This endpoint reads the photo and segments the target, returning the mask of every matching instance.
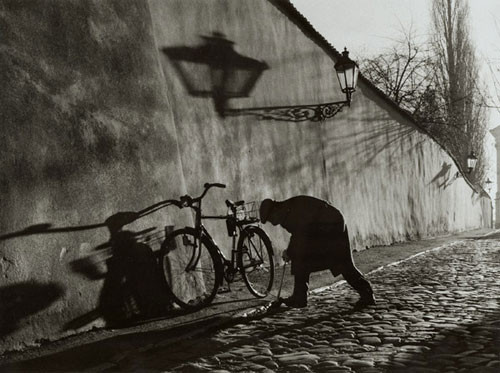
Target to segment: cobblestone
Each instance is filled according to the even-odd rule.
[[[194,340],[181,341],[173,350],[164,346],[148,351],[147,356],[133,357],[141,360],[141,368],[148,371],[225,372],[419,372],[426,373],[449,372],[497,372],[500,366],[500,312],[499,305],[500,283],[500,247],[494,240],[468,240],[450,245],[375,272],[369,276],[378,298],[378,304],[356,312],[352,307],[358,296],[344,283],[311,295],[308,307],[303,309],[287,309],[271,314],[249,318],[241,323]],[[128,370],[127,362],[121,361],[118,369]],[[183,362],[175,358],[177,351],[182,351]]]

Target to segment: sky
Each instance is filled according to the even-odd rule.
[[[351,58],[358,60],[364,56],[372,56],[394,44],[393,40],[399,36],[402,29],[413,29],[419,37],[426,38],[429,33],[431,21],[431,6],[432,0],[292,0],[293,4],[330,43],[338,50],[349,49]],[[500,81],[500,0],[468,0],[470,11],[470,19],[471,37],[476,47],[476,52],[483,79],[489,87],[487,94],[492,97],[487,104],[493,106],[500,106],[492,81],[490,65],[497,69],[495,77]],[[500,108],[489,108],[489,129],[500,125]]]

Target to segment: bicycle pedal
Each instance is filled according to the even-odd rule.
[[[223,294],[231,292],[231,289],[229,288],[219,288],[217,292],[219,294]]]

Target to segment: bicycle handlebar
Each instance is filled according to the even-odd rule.
[[[205,183],[203,193],[198,197],[194,198],[188,195],[182,196],[177,200],[174,199],[166,200],[156,203],[142,210],[136,212],[130,211],[117,213],[106,220],[105,225],[115,230],[140,218],[150,214],[158,210],[168,206],[173,205],[179,208],[192,207],[193,203],[200,202],[203,197],[205,196],[209,189],[213,187],[224,188],[227,186],[220,183]]]
[[[204,186],[204,188],[208,190],[209,188],[214,187],[222,188],[222,189],[226,188],[226,185],[221,183],[205,183]]]
[[[201,195],[195,198],[194,198],[189,195],[187,195],[181,196],[179,201],[182,207],[192,207],[193,204],[201,201],[207,193],[209,189],[213,187],[222,188],[226,188],[226,184],[216,183],[205,183],[204,186],[204,190]]]

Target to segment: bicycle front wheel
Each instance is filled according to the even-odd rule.
[[[242,277],[249,291],[256,297],[261,298],[266,297],[273,285],[274,277],[274,264],[272,244],[268,236],[261,228],[254,226],[247,226],[242,232],[238,244],[238,263]]]
[[[206,236],[202,235],[200,242],[195,229],[187,227],[175,231],[166,237],[162,246],[161,259],[162,270],[167,286],[169,294],[175,303],[182,308],[189,310],[195,310],[210,304],[213,300],[222,281],[223,270],[221,261],[216,250]]]

